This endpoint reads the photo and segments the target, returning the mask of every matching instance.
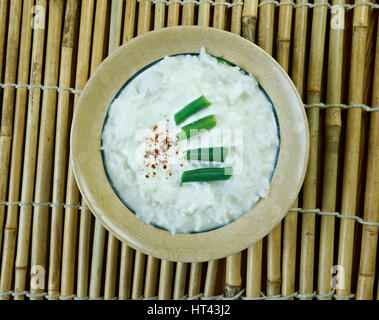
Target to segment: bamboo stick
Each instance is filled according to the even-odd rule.
[[[115,297],[116,287],[116,283],[117,263],[119,243],[118,239],[114,237],[111,233],[108,233],[107,255],[106,258],[106,266],[105,279],[104,298],[109,300]],[[100,279],[98,283],[101,283],[101,274],[99,274]]]
[[[305,6],[295,8],[295,19],[294,23],[293,44],[293,54],[291,74],[291,78],[295,85],[302,99],[304,95],[305,69],[305,64],[307,37],[307,32],[308,12],[309,8]],[[297,0],[296,3],[298,5],[303,4],[307,4],[309,0]]]
[[[365,200],[364,215],[363,220],[370,222],[379,222],[379,135],[379,112],[372,112],[370,118],[370,126],[368,148],[367,173],[366,178]],[[356,295],[356,300],[371,300],[373,297],[376,263],[378,235],[378,228],[374,226],[364,225],[362,232],[362,239],[360,257],[360,261],[358,277]],[[372,107],[379,108],[379,28],[377,32],[374,76],[373,85]]]
[[[358,178],[360,150],[362,109],[348,109],[346,136],[343,179],[342,194],[342,201],[341,214],[351,216],[356,214],[356,208],[358,184]],[[349,103],[363,103],[364,82],[367,33],[368,29],[368,20],[369,6],[360,6],[355,8],[354,7],[353,20],[352,49],[350,72],[349,95]],[[355,221],[342,218],[340,225],[338,256],[338,265],[344,270],[344,276],[337,285],[337,295],[342,296],[350,295],[353,252],[354,233]],[[362,0],[356,0],[355,5],[364,1]]]
[[[194,23],[195,5],[194,3],[186,3],[184,2],[182,6],[182,25],[193,25]]]
[[[158,299],[162,300],[171,298],[171,285],[173,269],[173,262],[164,260],[162,260],[160,264],[160,271],[158,289]],[[149,256],[147,262],[145,283],[144,296],[145,298],[154,297],[156,293],[156,285],[158,274],[159,259],[154,258]],[[154,30],[158,30],[164,28],[165,18],[165,3],[155,3]]]
[[[108,233],[107,253],[106,262],[105,280],[104,295],[104,299],[111,299],[115,297],[116,291],[116,284],[117,262],[119,245],[119,241],[110,233]],[[108,54],[110,54],[120,46],[122,23],[122,16],[123,0],[112,0],[111,9],[111,14],[109,36],[109,43]]]
[[[122,247],[120,260],[121,260],[120,266],[119,287],[119,300],[125,300],[130,299],[131,293],[132,279],[131,279],[133,264],[133,258],[134,250],[129,247],[126,244],[122,243]]]
[[[22,183],[21,202],[25,203],[33,201],[35,172],[38,132],[39,125],[40,103],[41,89],[36,88],[29,90],[29,96],[25,140]],[[25,290],[27,270],[29,259],[29,251],[32,211],[32,206],[20,206],[19,224],[17,242],[15,270],[15,279],[14,290],[17,294]],[[44,25],[43,28],[34,29],[33,33],[32,56],[31,60],[30,81],[30,85],[41,85],[43,66],[45,35]],[[35,4],[46,8],[46,0],[37,0]],[[23,300],[24,296],[14,296],[14,300]]]
[[[104,249],[106,233],[105,229],[102,225],[98,219],[95,220],[94,238],[92,248],[92,255],[90,276],[89,295],[89,299],[95,299],[100,298],[101,283],[103,267],[104,253]]]
[[[161,300],[166,300],[171,299],[172,289],[174,263],[172,261],[162,260],[161,262],[160,271],[159,284],[158,295],[158,299]]]
[[[288,72],[289,70],[291,34],[292,28],[292,17],[293,5],[283,5],[279,7],[278,27],[277,44],[276,60],[280,63],[284,70]],[[288,1],[281,0],[280,3],[288,3]],[[293,1],[289,1],[291,4]]]
[[[207,26],[208,28],[210,21],[210,8],[211,4],[209,2],[202,0],[200,0],[200,2],[198,12],[198,20],[197,24],[200,26]]]
[[[225,29],[226,21],[226,6],[224,5],[216,5],[214,6],[213,23],[213,27],[216,28],[224,30]],[[226,2],[223,0],[215,0],[216,4],[218,2]]]
[[[262,261],[263,241],[261,240],[251,247],[248,248],[247,255],[247,260],[246,283],[246,297],[252,298],[255,297],[260,297],[261,295]]]
[[[269,54],[271,55],[273,54],[274,26],[275,8],[274,4],[265,4],[259,8],[258,31],[258,45]],[[260,0],[259,3],[261,4],[268,1],[264,0]]]
[[[296,253],[297,227],[297,212],[288,212],[284,219],[283,228],[283,236],[282,271],[281,296],[287,296],[294,293],[295,281]],[[292,13],[293,9],[292,5],[279,6],[278,36],[277,34],[277,56],[276,58],[285,71],[289,72],[290,53],[292,22]],[[280,281],[281,276],[278,271],[276,275],[273,279]],[[277,253],[277,264],[280,269],[280,253]],[[298,205],[298,200],[296,199],[292,206],[296,208]],[[281,251],[280,245],[278,246],[276,250]]]
[[[89,269],[90,249],[90,242],[92,214],[88,209],[80,209],[80,223],[79,227],[78,248],[77,280],[77,287],[76,294],[78,298],[84,298],[88,296]],[[73,291],[73,282],[75,274],[74,269],[72,272],[71,278],[67,282],[68,286],[65,292],[69,292]],[[75,260],[71,260],[66,262],[69,268],[66,269],[68,274],[71,267],[75,267]],[[77,249],[68,244],[67,247],[67,252],[69,251]],[[66,280],[71,275],[67,274]],[[70,257],[67,253],[67,259]],[[73,252],[74,256],[75,258],[75,252]],[[83,200],[82,204],[85,204]],[[62,294],[64,293],[62,290]]]
[[[246,291],[246,297],[259,297],[261,294],[262,263],[263,239],[248,249],[247,258],[247,268]],[[260,7],[259,11],[258,28],[258,45],[269,54],[272,55],[273,51],[273,38],[274,20],[275,8],[273,4],[268,4]],[[266,2],[265,0],[261,0],[260,3]]]
[[[281,247],[282,225],[281,223],[268,235],[267,250],[267,295],[276,295],[280,294],[282,277],[281,272]],[[292,16],[292,6],[288,5],[279,7],[278,37],[277,35],[277,60],[281,65],[285,71],[288,71],[289,65],[290,43],[291,38]],[[292,215],[287,215],[284,221],[284,240],[283,244],[284,248],[284,253],[287,254],[292,258],[293,252],[293,236],[297,237],[293,234],[296,216]],[[290,275],[286,274],[286,276],[293,277],[292,272],[293,261],[288,259],[285,264],[289,263],[290,265],[285,265],[283,270],[288,271],[287,267],[291,268]],[[285,280],[291,282],[294,280],[290,278]],[[286,2],[282,0],[279,2]]]
[[[15,89],[11,87],[5,87],[3,93],[3,99],[1,111],[0,134],[0,176],[2,177],[0,181],[0,203],[6,200],[8,184],[8,179],[10,156],[13,128],[14,105],[15,95]],[[10,18],[8,32],[7,47],[5,67],[5,74],[4,83],[15,83],[17,74],[17,69],[21,21],[21,15],[22,1],[18,0],[10,2],[10,9],[9,16]],[[1,254],[5,211],[5,206],[0,206],[0,252]]]
[[[322,73],[324,60],[325,32],[326,28],[327,10],[327,6],[318,6],[313,8],[310,51],[308,69],[308,73],[306,97],[307,103],[311,104],[321,102]],[[309,294],[313,294],[314,290],[313,280],[314,274],[315,229],[315,214],[308,213],[302,216],[301,244],[300,251],[300,268],[299,293],[304,295]],[[318,158],[319,140],[319,109],[311,109],[307,111],[310,136],[310,145],[308,165],[303,187],[303,209],[315,209],[317,205],[316,203],[317,197]],[[324,0],[316,0],[314,4],[328,3]]]
[[[123,42],[124,43],[126,42],[134,37],[135,27],[135,22],[136,4],[136,0],[127,0],[126,2],[124,20]]]
[[[191,263],[190,273],[189,284],[188,293],[188,297],[192,297],[197,295],[200,294],[201,284],[202,267],[202,263]]]
[[[236,295],[240,290],[242,285],[241,272],[241,252],[237,253],[237,254],[227,257],[226,264],[227,265],[226,272],[226,278],[224,292],[227,297]],[[215,283],[210,283],[210,281],[217,276],[219,260],[215,260],[208,263],[207,270],[205,287],[206,291],[205,294],[208,297],[214,295],[215,289]],[[213,23],[213,27],[224,30],[226,25],[226,5],[216,5],[214,9]],[[233,33],[240,34],[241,6],[235,6],[232,10],[232,15],[231,30]]]
[[[244,3],[242,14],[242,36],[250,41],[255,42],[256,28],[258,13],[258,0],[245,0]]]
[[[151,256],[148,256],[147,261],[146,269],[145,282],[144,293],[144,297],[147,298],[155,297],[156,295],[157,284],[158,272],[159,265],[160,260]]]
[[[178,262],[177,261],[175,275],[174,287],[173,298],[174,300],[178,300],[183,298],[185,294],[186,281],[187,267],[188,263]]]
[[[326,111],[325,132],[326,141],[325,146],[324,175],[322,205],[322,210],[335,211],[336,203],[337,179],[338,171],[339,145],[341,126],[341,115],[339,109],[330,109]],[[343,60],[344,34],[343,30],[334,29],[332,25],[330,32],[329,51],[328,80],[327,89],[327,103],[341,103],[342,97],[342,74]],[[320,282],[322,290],[321,293],[328,293],[333,289],[330,284],[326,282],[331,280],[331,269],[333,261],[334,217],[333,219],[322,219],[322,232],[320,237],[331,249],[327,250],[323,250],[323,256],[326,260],[320,260],[319,263],[325,265],[324,275],[322,279],[324,283]],[[333,1],[333,5],[345,3],[343,1]],[[327,274],[330,274],[329,278]]]
[[[139,299],[143,294],[143,289],[144,277],[145,271],[146,257],[142,252],[136,251],[135,257],[134,272],[133,276],[132,293],[132,299]],[[137,35],[140,35],[149,31],[150,29],[151,2],[143,0],[139,4],[139,11],[138,22]]]
[[[262,241],[258,241],[256,244],[248,248],[247,253],[247,260],[246,283],[246,297],[259,297],[261,294],[261,284],[262,262]],[[250,41],[255,42],[256,31],[256,27],[258,15],[258,0],[248,0],[244,2],[244,6],[242,16],[242,36]]]
[[[162,2],[157,2],[159,3],[155,3],[155,7],[154,24],[154,30],[158,30],[164,28],[165,24],[165,16],[166,4]]]
[[[151,12],[151,4],[152,2],[148,0],[143,0],[139,2],[138,15],[138,20],[137,35],[140,35],[149,31],[150,29],[150,24],[151,18],[150,20]]]
[[[112,0],[111,5],[111,17],[110,22],[109,39],[108,54],[110,54],[120,46],[121,39],[122,23],[122,18],[123,0]]]
[[[274,228],[268,236],[267,247],[267,295],[272,296],[279,295],[281,291],[281,249],[280,244],[281,246],[282,227],[281,223],[276,227]]]
[[[157,279],[158,275],[159,259],[149,256],[148,255],[147,261],[145,281],[144,296],[146,298],[154,297],[156,293]],[[169,261],[162,260],[161,265],[158,294],[158,299],[169,299],[171,296],[171,286],[173,267],[173,262]],[[156,30],[160,29],[164,27],[165,17],[165,3],[155,3],[155,12],[154,29]],[[191,18],[193,23],[194,10],[194,6],[192,3],[192,8],[190,7],[185,10],[183,9],[183,25],[185,20],[187,24],[191,24]]]
[[[15,114],[14,125],[15,129],[13,133],[12,144],[8,202],[15,202],[19,200],[23,149],[26,110],[28,91],[26,88],[18,88],[16,95]],[[0,288],[0,292],[7,292],[11,290],[13,277],[18,218],[18,206],[9,206],[7,214],[4,235],[4,242],[1,263]],[[30,55],[32,31],[30,24],[29,14],[35,0],[25,1],[23,6],[19,61],[17,80],[19,83],[27,83],[29,79],[30,61]],[[5,295],[4,299],[10,298]],[[0,249],[1,247],[1,239],[0,241]]]
[[[54,139],[50,138],[55,136],[55,125],[57,92],[53,90],[44,90],[43,95],[40,124],[40,130],[38,146],[37,162],[35,186],[35,202],[40,203],[49,202],[50,198],[54,143]],[[47,45],[45,61],[45,67],[44,84],[47,86],[56,86],[58,82],[60,53],[60,47],[63,13],[63,0],[59,0],[49,2],[49,16],[47,40]],[[46,206],[36,206],[33,211],[32,237],[31,252],[31,266],[41,266],[45,271],[47,267],[47,250],[50,207]],[[37,294],[45,291],[45,287],[34,288],[31,284],[30,290],[31,294]],[[31,299],[44,299],[42,297]]]
[[[228,297],[232,297],[236,295],[240,292],[242,284],[241,269],[241,252],[238,253],[230,256],[229,255],[226,259],[226,271],[225,292],[225,296]]]
[[[241,27],[242,11],[242,7],[241,5],[237,5],[232,7],[231,20],[231,32],[235,34],[240,35],[241,33]],[[238,3],[241,1],[237,0],[233,0],[233,3]]]
[[[207,270],[204,288],[204,297],[211,297],[215,295],[215,291],[217,276],[219,264],[219,260],[213,260],[208,262]]]
[[[283,250],[283,258],[282,271],[283,275],[282,292],[283,297],[293,294],[295,290],[296,262],[297,221],[298,217],[296,212],[289,212],[285,220],[284,225]],[[295,15],[292,68],[291,77],[300,95],[303,96],[304,78],[304,70],[306,46],[307,26],[308,7],[305,6],[296,8]],[[303,4],[309,2],[306,0],[297,0],[296,4]],[[293,207],[298,207],[298,199],[296,199]]]
[[[123,242],[121,247],[120,264],[119,287],[119,299],[122,300],[130,299],[131,291],[131,285],[132,287],[131,279],[133,264],[133,250],[124,243]],[[124,27],[123,44],[134,37],[135,22],[136,0],[126,0],[125,14]]]
[[[106,230],[98,219],[95,219],[95,225],[92,255],[90,278],[89,295],[90,299],[95,299],[100,297],[101,283],[103,267]],[[93,74],[98,66],[103,61],[104,45],[104,40],[106,23],[108,0],[96,1],[94,32],[95,37],[94,37],[92,46],[91,69],[91,75]]]
[[[75,207],[66,207],[64,215],[64,221],[61,280],[61,296],[68,296],[74,294],[74,288],[76,264],[77,223],[78,217],[78,209]],[[75,88],[81,90],[87,81],[90,61],[91,42],[94,4],[94,0],[83,0],[81,9],[79,39],[78,44],[78,53],[76,71]],[[77,283],[77,296],[80,298],[88,295],[88,262],[84,261],[88,254],[82,252],[86,245],[83,241],[89,237],[89,232],[83,236],[82,227],[84,219],[91,220],[85,212],[81,213],[79,240],[78,268]],[[66,188],[66,204],[77,205],[79,202],[79,191],[72,170],[71,161],[69,161]],[[75,94],[74,107],[75,107],[79,98],[79,94]],[[87,269],[83,268],[87,265]]]
[[[178,26],[179,22],[179,17],[180,11],[179,13],[180,5],[179,3],[170,3],[168,6],[168,14],[167,23],[167,27],[176,26]]]
[[[3,63],[3,58],[5,46],[5,38],[7,23],[7,18],[6,20],[8,9],[8,0],[3,0],[5,1],[0,1],[0,81],[2,81]],[[1,244],[0,247],[1,249]]]
[[[57,120],[55,146],[52,203],[63,203],[65,194],[64,183],[66,178],[68,133],[70,102],[70,93],[67,91],[60,91],[58,95]],[[50,243],[49,265],[48,292],[49,296],[54,296],[59,294],[60,290],[60,274],[62,243],[63,219],[63,206],[57,206],[52,208]],[[77,10],[77,1],[71,0],[66,3],[62,43],[60,75],[59,82],[59,86],[67,88],[71,86],[71,76],[75,30]]]
[[[135,255],[135,260],[133,277],[132,288],[132,293],[131,298],[134,299],[138,299],[142,297],[143,291],[144,274],[145,268],[146,256],[142,253],[136,250]]]
[[[281,223],[268,235],[267,248],[267,295],[278,295],[280,292],[280,251],[275,247],[279,244],[280,249],[281,231]],[[273,4],[265,5],[260,8],[258,34],[258,45],[264,49],[268,53],[272,56],[273,50],[275,8]]]

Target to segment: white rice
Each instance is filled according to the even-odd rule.
[[[253,76],[247,75],[237,67],[227,65],[210,56],[202,49],[199,56],[185,55],[167,57],[136,76],[120,93],[110,106],[102,137],[102,145],[107,173],[119,195],[135,213],[137,217],[147,223],[165,228],[173,234],[206,231],[229,223],[250,210],[259,199],[267,196],[270,188],[270,179],[274,169],[279,143],[278,132],[272,106],[258,86],[257,82]],[[235,173],[228,181],[180,183],[182,171],[209,166],[224,167],[233,167]],[[235,146],[235,152],[231,152],[224,163],[203,163],[185,160],[185,150],[202,146]],[[180,127],[213,113],[217,121],[216,127],[196,137],[177,143],[173,141]],[[172,116],[178,111],[201,95],[205,96],[213,105],[197,113],[177,127]],[[170,143],[168,152],[159,149],[167,133]],[[158,148],[158,154],[153,153]]]

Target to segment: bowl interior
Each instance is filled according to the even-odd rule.
[[[103,132],[108,119],[110,107],[114,101],[120,95],[124,88],[128,85],[140,74],[162,60],[163,58],[158,60],[151,63],[140,70],[130,77],[120,89],[118,93],[116,94],[109,107],[106,115],[104,121],[102,132]],[[278,119],[276,111],[274,106],[270,98],[262,87],[258,84],[259,87],[262,92],[271,105],[272,106],[272,110],[276,124],[277,130],[277,135],[279,139],[279,145],[276,152],[274,167],[271,174],[270,182],[272,178],[276,168],[277,163],[280,150],[280,128]],[[106,165],[105,156],[103,149],[101,151],[103,162],[104,169],[107,177],[114,191],[120,199],[129,210],[135,214],[134,209],[128,204],[127,199],[124,198],[113,183]],[[198,233],[211,231],[222,227],[232,222],[240,217],[238,217],[225,224],[221,224],[209,229],[205,229],[201,231],[193,231],[187,233]],[[149,223],[158,228],[169,231],[162,226],[157,225],[153,223]],[[235,67],[236,65],[224,59],[228,64]],[[183,53],[178,55],[174,55],[172,56],[186,55],[189,53]],[[240,70],[246,74],[249,74],[244,70],[242,69]],[[103,140],[101,137],[101,148],[103,145]],[[199,55],[197,54],[191,53],[188,55]]]
[[[264,237],[281,221],[296,198],[304,178],[308,156],[309,138],[307,122],[302,102],[294,86],[286,73],[271,57],[258,47],[242,38],[227,32],[211,28],[190,26],[169,28],[148,33],[132,40],[117,50],[102,63],[88,82],[82,93],[74,115],[71,136],[71,158],[76,179],[80,190],[90,209],[109,231],[132,247],[145,253],[166,260],[192,262],[217,259],[242,250]],[[222,56],[227,60],[249,73],[253,74],[274,105],[280,130],[280,150],[272,180],[269,195],[260,201],[247,213],[228,225],[210,231],[190,234],[177,234],[173,236],[167,231],[144,223],[135,216],[120,199],[109,182],[103,163],[101,148],[101,138],[102,130],[109,106],[121,88],[137,72],[167,55],[188,54],[198,54],[201,47],[205,47],[207,52],[214,56]]]

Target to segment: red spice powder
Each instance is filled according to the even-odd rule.
[[[154,134],[152,136],[146,137],[146,146],[148,146],[148,151],[147,149],[144,156],[146,167],[150,166],[153,170],[150,172],[146,172],[150,174],[150,177],[153,177],[157,175],[156,169],[160,167],[166,170],[169,156],[168,153],[169,149],[175,145],[175,140],[168,136],[169,131],[167,128],[162,132],[157,132],[158,124],[153,127]],[[171,171],[168,175],[172,176]],[[180,152],[176,151],[176,155]],[[168,123],[169,121],[167,118],[166,120]],[[148,175],[145,176],[148,178]]]

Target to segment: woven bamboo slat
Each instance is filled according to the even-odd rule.
[[[66,91],[58,92],[56,135],[55,144],[52,201],[56,203],[64,202],[65,191],[64,182],[66,178],[67,160],[67,146],[69,131],[70,94]],[[51,214],[51,228],[49,256],[49,271],[48,294],[53,297],[59,295],[61,271],[60,269],[61,261],[63,221],[63,207],[53,207]],[[69,1],[66,5],[64,19],[60,68],[59,87],[69,87],[71,84],[71,78],[74,43],[75,26],[77,11],[77,1]]]
[[[225,298],[268,299],[260,294],[288,299],[378,299],[377,246],[379,222],[379,91],[379,55],[378,6],[376,2],[364,0],[297,0],[285,1],[251,0],[173,1],[131,0],[53,0],[5,0],[0,2],[0,221],[0,299],[183,299],[212,299]],[[194,24],[223,29],[242,36],[258,45],[275,58],[289,74],[305,103],[310,132],[310,151],[307,173],[301,193],[283,221],[266,237],[246,250],[223,259],[199,263],[186,263],[161,260],[132,249],[109,233],[87,208],[77,187],[69,159],[69,137],[72,115],[81,92],[90,76],[106,56],[134,37],[150,31],[173,26]]]
[[[262,261],[262,253],[263,249],[262,246],[263,242],[261,240],[253,246],[249,247],[247,251],[247,260],[246,283],[246,297],[251,298],[258,297],[261,295]],[[244,7],[242,17],[242,36],[250,41],[255,42],[258,13],[258,0],[244,1]]]
[[[29,91],[27,118],[22,176],[21,202],[33,202],[35,171],[37,156],[37,145],[39,129],[40,102],[41,96],[41,89],[35,88]],[[15,266],[15,278],[14,291],[17,293],[24,291],[27,287],[26,280],[28,271],[32,271],[28,267],[30,238],[32,215],[32,206],[23,206],[20,207]],[[43,25],[41,21],[40,28],[33,29],[33,38],[30,77],[29,83],[33,85],[41,85],[42,81],[45,35],[45,31],[46,21]],[[40,1],[36,0],[36,5],[46,8],[46,1],[42,0]],[[15,296],[15,299],[24,299],[24,296]]]
[[[8,0],[7,0],[0,2],[0,81],[3,81],[3,58],[5,50],[5,40],[7,22],[7,18]]]
[[[55,125],[57,93],[48,89],[43,92],[38,146],[34,202],[48,202],[50,197],[53,159],[54,141],[51,137],[55,135]],[[56,86],[58,82],[60,54],[60,46],[62,30],[63,6],[63,1],[54,1],[49,3],[49,17],[48,22],[47,45],[45,59],[45,65],[44,84],[48,86]],[[31,265],[42,267],[45,271],[47,268],[47,253],[49,218],[49,207],[43,206],[34,207],[33,214],[32,236],[31,251]],[[30,290],[31,294],[36,294],[44,292],[45,285],[40,286],[35,290],[32,285]]]
[[[61,295],[66,296],[74,295],[75,290],[74,285],[76,275],[77,277],[77,297],[88,297],[88,281],[89,237],[89,226],[91,218],[88,212],[81,212],[80,217],[79,243],[78,258],[76,258],[77,235],[78,229],[78,208],[70,207],[65,208],[64,221],[62,261]],[[82,89],[88,79],[88,74],[90,66],[91,34],[93,23],[94,5],[94,1],[90,0],[82,2],[80,17],[80,27],[79,34],[75,84],[76,89]],[[71,164],[69,161],[66,183],[66,203],[73,204],[78,204],[80,200],[79,197],[79,191],[76,185],[72,170]],[[76,105],[79,95],[75,94],[74,106]],[[76,274],[76,259],[78,259],[77,275]]]
[[[356,215],[358,186],[359,180],[358,176],[361,141],[361,131],[362,111],[358,109],[348,111],[346,127],[346,136],[343,177],[341,213],[347,215]],[[363,103],[364,74],[365,72],[364,68],[366,56],[366,46],[368,27],[368,7],[362,6],[354,9],[353,15],[353,24],[351,57],[349,90],[348,103]],[[337,287],[337,294],[340,296],[347,296],[351,294],[352,254],[353,256],[354,228],[352,221],[342,220],[340,226],[339,242],[338,251],[338,266],[343,269],[344,275]],[[356,0],[354,4],[358,4],[363,1]]]
[[[379,222],[379,172],[377,163],[379,162],[379,117],[378,113],[372,113],[370,121],[370,129],[368,151],[366,188],[365,195],[364,221]],[[378,229],[373,226],[364,226],[362,232],[362,237],[360,263],[357,285],[357,299],[372,299],[373,295],[375,274],[376,258],[378,235]],[[379,107],[379,28],[377,32],[374,76],[372,102],[372,107]]]
[[[310,44],[306,98],[307,103],[319,103],[321,100],[322,80],[322,76],[324,61],[324,53],[326,26],[327,11],[326,7],[321,6],[313,8],[312,24]],[[303,207],[306,209],[313,209],[317,207],[317,194],[319,159],[319,109],[312,109],[307,111],[310,135],[310,149],[307,172],[303,186]],[[316,217],[313,213],[302,216],[300,268],[300,279],[299,292],[303,295],[308,295],[314,293],[313,275],[315,271],[314,265],[315,265],[315,227]],[[318,4],[325,3],[328,1],[314,1]],[[320,243],[322,243],[323,239],[320,239]],[[320,244],[320,249],[324,247]],[[320,282],[321,276],[318,277]],[[325,245],[326,241],[322,244]],[[321,271],[319,270],[319,276]]]
[[[19,199],[20,191],[22,164],[23,148],[24,138],[25,120],[28,91],[24,88],[19,88],[16,93],[16,97],[14,123],[14,130],[12,139],[11,160],[9,178],[9,192],[8,197],[9,201],[16,201]],[[10,291],[13,278],[14,260],[16,247],[18,216],[18,207],[13,206],[8,209],[6,222],[5,225],[2,258],[0,286],[0,291]],[[21,36],[20,41],[19,65],[18,70],[17,81],[21,83],[27,83],[29,78],[30,64],[30,54],[32,34],[32,29],[29,24],[29,14],[34,1],[28,1],[23,5]],[[0,239],[0,247],[2,241]]]
[[[0,201],[5,201],[8,187],[8,177],[13,129],[13,120],[15,93],[15,88],[4,88],[0,122],[0,174],[2,178],[0,182]],[[11,83],[16,81],[17,73],[17,68],[19,45],[21,27],[22,1],[12,1],[10,4],[10,19],[8,31],[7,47],[5,63],[4,82],[8,82]],[[5,214],[5,207],[0,207],[0,247],[2,247],[2,243]]]
[[[277,254],[277,266],[278,270],[282,267],[282,287],[281,289],[282,295],[291,295],[294,291],[295,269],[296,255],[296,240],[297,218],[296,213],[289,212],[284,220],[283,227],[283,251],[282,264],[280,268],[280,254]],[[277,47],[276,59],[287,72],[289,72],[291,35],[292,25],[292,14],[293,6],[281,6],[279,10],[278,24]],[[280,281],[280,275],[278,272],[278,277],[275,281]],[[297,207],[297,202],[296,200],[292,207]],[[280,252],[281,250],[280,245],[276,250]],[[274,282],[274,287],[276,286]]]
[[[116,283],[117,261],[118,254],[119,248],[119,241],[110,233],[108,233],[107,252],[106,259],[105,282],[104,295],[104,299],[113,299],[116,295]],[[110,54],[114,51],[120,46],[122,25],[122,17],[123,1],[117,0],[113,0],[111,6],[111,12],[109,34],[109,39],[108,54]]]
[[[132,277],[133,257],[134,251],[129,247],[126,244],[122,243],[121,246],[120,262],[119,283],[119,299],[125,300],[130,299],[132,283]],[[130,0],[126,2],[125,6],[124,25],[123,38],[122,43],[126,42],[134,37],[135,29],[135,22],[136,0]]]
[[[106,235],[106,231],[98,219],[95,219],[95,226],[92,253],[90,277],[89,290],[89,296],[92,300],[100,297],[101,284],[103,267],[105,241]],[[102,61],[104,57],[105,35],[108,1],[103,0],[99,1],[96,1],[94,33],[98,37],[94,37],[92,44],[91,61],[91,74],[93,74],[97,67]]]

